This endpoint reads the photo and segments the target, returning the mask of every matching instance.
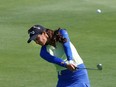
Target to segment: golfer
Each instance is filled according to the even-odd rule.
[[[41,45],[40,56],[47,61],[54,64],[56,68],[58,75],[58,79],[57,86],[55,87],[90,87],[90,84],[87,71],[86,69],[76,69],[77,67],[80,68],[85,68],[85,66],[82,59],[80,57],[78,53],[75,48],[71,42],[67,32],[66,29],[60,29],[60,28],[56,30],[49,29],[44,27],[40,25],[33,25],[28,31],[29,36],[29,40],[26,42],[31,43],[29,42],[34,41],[36,44]]]

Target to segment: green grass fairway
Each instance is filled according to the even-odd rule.
[[[54,65],[47,62],[40,58],[39,54],[40,46],[35,45],[35,43],[28,44],[26,43],[28,38],[27,30],[33,25],[36,24],[40,24],[47,27],[52,29],[56,29],[60,27],[62,28],[66,28],[68,30],[71,40],[74,44],[85,63],[87,67],[96,67],[97,63],[102,63],[103,65],[103,71],[88,71],[91,82],[91,87],[115,87],[116,85],[116,29],[116,0],[0,0],[0,87],[55,87],[55,86],[57,82],[57,74]],[[100,14],[96,12],[98,8],[102,11]]]

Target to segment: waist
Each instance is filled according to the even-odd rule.
[[[60,80],[67,81],[76,81],[81,82],[79,81],[89,82],[88,74],[86,69],[77,69],[77,70],[73,72],[67,69],[59,71],[58,72],[58,77]],[[77,66],[79,67],[83,68],[81,67],[85,68],[85,65],[84,64],[81,64]]]
[[[57,71],[58,73],[58,75],[64,75],[69,74],[67,75],[78,73],[78,75],[80,75],[88,72],[87,71],[86,69],[78,69],[73,72],[65,68],[62,70]],[[84,64],[81,64],[76,67],[82,68],[86,68]]]

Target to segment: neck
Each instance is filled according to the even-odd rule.
[[[48,39],[47,43],[45,44],[47,45],[51,45],[55,47],[56,47],[55,41],[52,39]]]
[[[46,45],[51,45],[55,47],[56,47],[54,37],[54,31],[49,29],[47,29],[46,32],[48,36]]]

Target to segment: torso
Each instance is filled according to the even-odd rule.
[[[47,45],[47,51],[53,56],[55,56],[62,59],[63,60],[68,63],[66,55],[62,44],[58,42],[56,43],[56,47],[49,45]],[[83,62],[76,50],[74,46],[73,46],[71,42],[70,41],[70,46],[73,53],[72,56],[73,54],[73,60],[72,60],[75,65],[78,66],[78,65],[83,63]],[[57,71],[63,70],[67,69],[65,68],[55,64]]]

